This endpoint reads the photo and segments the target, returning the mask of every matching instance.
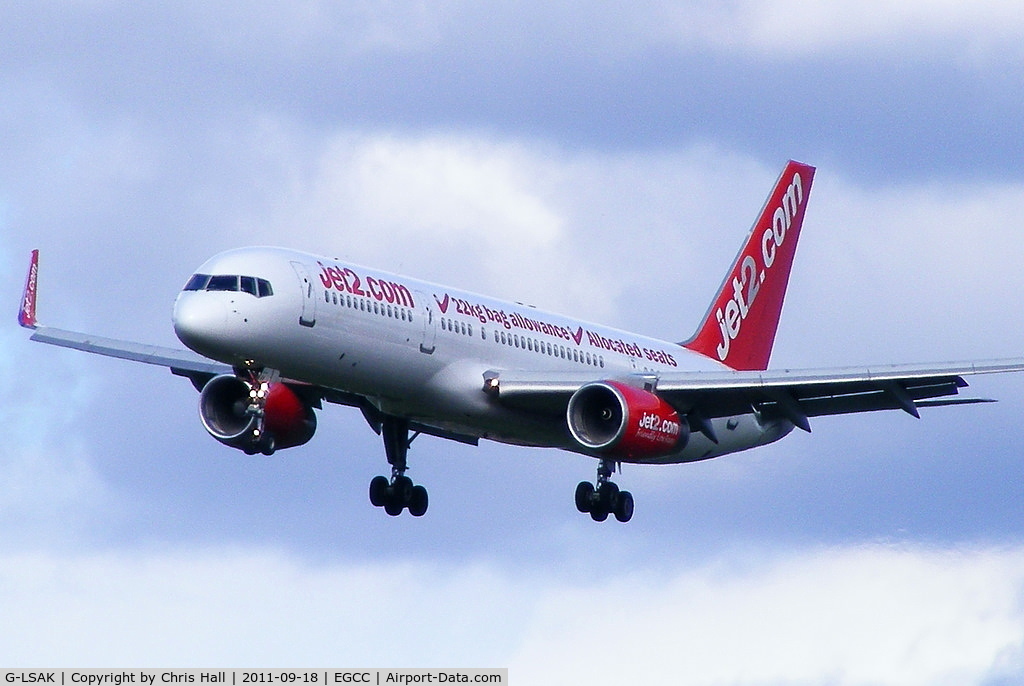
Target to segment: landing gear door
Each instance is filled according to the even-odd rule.
[[[423,336],[419,348],[422,353],[431,354],[436,350],[436,340],[437,314],[432,306],[428,297],[421,292],[416,292],[416,296],[424,305],[423,317],[424,321]]]
[[[316,322],[316,298],[314,292],[314,284],[305,265],[297,261],[292,261],[291,264],[299,280],[302,294],[302,310],[299,319],[299,324],[308,327],[313,327]]]

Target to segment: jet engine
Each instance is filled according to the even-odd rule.
[[[603,455],[629,459],[657,457],[669,454],[684,447],[689,437],[689,424],[681,419],[673,407],[653,393],[614,381],[602,381],[584,385],[573,394],[568,404],[567,419],[569,430],[576,441],[585,448]]]
[[[316,429],[316,417],[310,404],[304,400],[287,384],[278,382],[261,384],[247,381],[233,375],[225,374],[213,378],[204,387],[200,396],[200,415],[204,428],[221,443],[242,450],[248,454],[262,452],[268,455],[279,449],[302,445],[309,441]]]

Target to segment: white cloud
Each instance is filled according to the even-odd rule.
[[[594,587],[559,591],[548,598],[519,655],[545,683],[566,683],[569,679],[590,683],[651,683],[671,675],[676,683],[693,684],[897,684],[978,683],[1017,657],[1024,642],[1024,623],[1018,598],[1024,581],[1024,558],[1019,551],[957,551],[901,550],[878,546],[818,550],[737,565],[725,562],[663,578],[644,573],[615,579]],[[611,649],[606,654],[594,648],[606,639]]]
[[[452,665],[468,654],[490,664],[501,660],[490,645],[506,645],[508,628],[490,618],[505,615],[520,623],[521,615],[500,584],[507,581],[482,568],[447,570],[412,564],[321,565],[300,563],[268,550],[227,549],[192,552],[117,553],[70,556],[30,553],[0,557],[0,602],[6,619],[0,631],[0,663],[9,664],[92,666],[165,664],[186,665],[367,665]]]
[[[947,550],[870,545],[766,555],[734,555],[699,567],[612,573],[597,581],[523,570],[497,570],[488,565],[448,568],[411,562],[396,564],[310,564],[264,550],[233,549],[71,556],[38,553],[0,557],[0,604],[6,611],[0,634],[0,662],[44,665],[297,666],[508,666],[511,678],[532,684],[597,683],[653,683],[667,678],[682,684],[980,684],[993,677],[1024,676],[1021,650],[1024,645],[1024,548]]]
[[[440,253],[457,254],[466,249],[466,243],[495,254],[548,249],[561,238],[564,220],[546,203],[538,174],[551,173],[535,153],[513,143],[495,143],[468,136],[430,136],[404,139],[386,135],[368,136],[353,143],[347,138],[331,143],[321,158],[322,168],[314,190],[319,204],[355,230],[368,223],[381,227],[405,243],[410,241],[437,245]]]
[[[564,312],[589,295],[595,312],[608,316],[615,289],[606,284],[598,268],[583,259],[580,236],[571,232],[573,218],[563,204],[565,185],[573,181],[567,158],[555,151],[514,141],[493,141],[484,136],[428,134],[414,137],[383,133],[339,133],[327,139],[311,159],[299,162],[289,159],[285,165],[305,170],[275,205],[273,215],[257,230],[269,236],[289,235],[291,240],[318,252],[508,298],[539,303]],[[305,154],[287,145],[282,146],[284,156]]]
[[[816,2],[781,0],[769,3],[741,0],[739,2],[665,5],[658,9],[667,20],[662,25],[662,33],[686,44],[694,42],[711,46],[788,57],[835,52],[843,53],[871,48],[900,52],[927,52],[971,58],[996,57],[1007,58],[1007,50],[1017,57],[1021,55],[1019,47],[1024,31],[1024,20],[1016,3],[1006,0],[990,0],[972,3],[944,0],[937,2],[918,0],[894,3],[883,0],[823,0]]]

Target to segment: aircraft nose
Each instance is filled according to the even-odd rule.
[[[174,331],[181,342],[189,348],[205,356],[213,357],[221,347],[219,344],[226,329],[228,316],[225,304],[209,298],[204,298],[202,292],[182,292],[176,301],[172,318]]]

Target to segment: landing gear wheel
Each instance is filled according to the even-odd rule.
[[[612,482],[606,481],[597,489],[600,509],[610,513],[615,511],[618,502],[619,490],[618,486]]]
[[[408,504],[408,508],[411,515],[415,517],[421,517],[426,513],[428,506],[428,494],[426,489],[421,485],[413,486],[411,497]]]
[[[593,502],[594,490],[594,486],[589,482],[584,481],[579,483],[575,492],[575,502],[577,510],[581,513],[587,513],[591,511]]]
[[[404,504],[396,499],[393,493],[384,505],[384,508],[388,515],[395,517],[400,515],[404,508]]]
[[[408,477],[404,476],[400,476],[395,478],[391,486],[393,497],[397,502],[401,503],[403,507],[409,504],[411,500],[414,487],[412,480]]]
[[[381,507],[386,504],[388,495],[389,480],[383,476],[378,476],[371,480],[369,490],[369,496],[371,504],[376,507]]]
[[[615,517],[619,522],[626,523],[632,518],[634,509],[634,502],[632,494],[628,491],[621,491],[618,495],[618,501],[614,510]]]
[[[577,485],[575,493],[575,503],[578,511],[585,514],[589,513],[593,521],[604,522],[612,513],[618,521],[625,523],[632,518],[634,510],[634,500],[632,494],[627,491],[620,491],[619,487],[609,479],[617,469],[617,464],[610,460],[602,459],[598,468],[596,484],[588,482],[581,482]]]

